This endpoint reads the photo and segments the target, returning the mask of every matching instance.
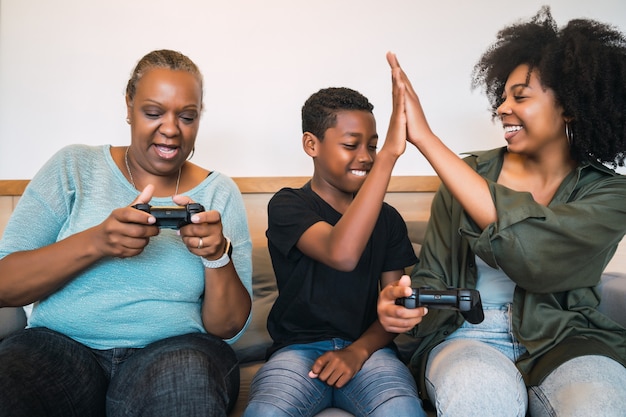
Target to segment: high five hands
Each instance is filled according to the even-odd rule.
[[[423,152],[423,145],[434,136],[432,131],[429,126],[421,105],[419,98],[413,88],[411,83],[406,74],[402,69],[395,54],[389,51],[386,56],[392,71],[393,94],[395,103],[397,94],[401,95],[400,101],[404,104],[400,106],[405,110],[406,130],[407,128],[406,136],[407,140]],[[396,106],[394,103],[394,111],[396,111]]]

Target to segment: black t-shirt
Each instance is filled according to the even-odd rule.
[[[391,206],[384,203],[372,234],[356,268],[350,272],[338,271],[306,256],[296,248],[296,244],[303,233],[316,222],[323,221],[334,226],[342,216],[314,192],[308,182],[304,187],[297,189],[283,188],[271,199],[268,206],[268,245],[277,281],[279,294],[269,314],[267,328],[274,341],[270,353],[283,346],[295,343],[305,343],[336,338],[354,341],[377,319],[376,305],[379,291],[379,280],[382,272],[402,269],[416,263],[417,259],[408,236],[406,225],[399,213]]]

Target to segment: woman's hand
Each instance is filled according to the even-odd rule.
[[[409,331],[422,321],[423,317],[428,311],[426,307],[421,307],[414,309],[410,309],[395,304],[396,299],[411,296],[412,292],[411,285],[411,278],[405,274],[400,280],[390,284],[383,288],[379,295],[377,307],[378,317],[381,324],[386,331],[394,333],[403,333]]]
[[[225,252],[226,244],[226,240],[223,234],[220,212],[213,210],[193,214],[191,218],[192,223],[180,228],[179,233],[188,249],[192,253],[210,260],[215,260],[220,258]],[[180,195],[173,197],[174,202],[179,205],[183,206],[194,202],[188,197]]]
[[[387,60],[398,83],[404,86],[404,107],[406,114],[407,140],[417,147],[421,154],[426,158],[441,180],[452,194],[460,203],[474,221],[482,229],[497,220],[497,215],[488,186],[486,181],[445,145],[432,131],[429,126],[418,97],[405,73],[401,68],[395,54],[388,52]]]
[[[152,197],[154,186],[148,185],[131,205],[113,210],[102,223],[72,235],[55,243],[32,250],[15,252],[0,260],[0,274],[3,278],[0,282],[0,306],[22,306],[44,298],[61,288],[74,278],[82,271],[105,257],[116,257],[123,258],[135,256],[141,253],[148,244],[151,237],[159,233],[158,227],[154,225],[156,219],[148,213],[136,209],[130,206],[139,203],[148,203]]]
[[[141,193],[133,203],[126,207],[115,209],[111,213],[101,224],[91,230],[95,233],[93,241],[101,255],[121,258],[125,258],[139,255],[148,244],[150,237],[157,235],[159,231],[158,227],[154,226],[156,219],[150,214],[131,207],[136,204],[147,203],[151,200],[154,189],[153,185],[148,185]]]
[[[242,329],[245,324],[251,309],[251,298],[238,275],[233,262],[228,262],[225,266],[216,268],[204,267],[205,290],[202,306],[202,315],[203,325],[207,332],[227,340],[234,336]],[[226,250],[227,241],[223,234],[220,212],[213,210],[203,212],[196,213],[191,216],[191,223],[180,228],[179,233],[184,243],[191,253],[209,260],[216,260],[222,257]],[[193,202],[188,196],[177,195],[173,197],[175,203],[182,206]]]
[[[407,136],[407,140],[417,147],[421,151],[421,146],[434,135],[429,126],[418,96],[414,90],[411,83],[406,74],[402,69],[395,54],[389,51],[386,56],[392,71],[392,78],[394,82],[394,97],[397,93],[395,91],[397,87],[403,95],[403,107],[406,113]]]

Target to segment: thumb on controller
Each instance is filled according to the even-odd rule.
[[[141,192],[137,198],[131,204],[131,206],[138,204],[147,204],[151,201],[154,191],[154,185],[150,184],[148,184]]]

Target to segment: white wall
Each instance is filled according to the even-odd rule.
[[[406,0],[218,0],[0,0],[0,179],[30,178],[52,153],[68,143],[125,145],[129,141],[123,94],[130,72],[138,59],[150,50],[165,48],[180,50],[198,63],[205,76],[205,107],[193,162],[236,176],[284,176],[311,175],[312,164],[300,148],[300,108],[307,97],[322,87],[345,86],[359,90],[373,101],[380,136],[384,138],[390,112],[390,75],[385,59],[386,50],[395,50],[421,96],[433,129],[457,152],[503,145],[501,129],[491,122],[487,102],[480,91],[470,91],[470,75],[474,64],[502,26],[534,15],[541,5],[548,2],[559,25],[574,17],[588,17],[612,23],[626,32],[626,3],[622,0],[527,0],[523,2],[438,0],[434,1]],[[431,168],[412,148],[398,161],[394,175],[432,174]]]

